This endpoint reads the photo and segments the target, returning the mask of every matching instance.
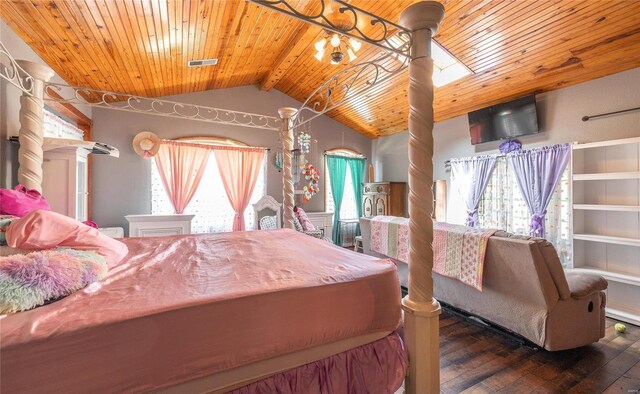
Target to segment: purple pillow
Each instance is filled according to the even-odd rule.
[[[306,231],[316,230],[316,228],[310,221],[306,213],[303,209],[299,207],[295,207],[294,210],[296,216],[300,222],[305,232]]]

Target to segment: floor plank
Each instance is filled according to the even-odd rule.
[[[457,393],[585,393],[640,393],[640,327],[627,324],[627,332],[622,334],[615,332],[614,325],[617,321],[610,319],[606,321],[605,337],[597,343],[581,348],[558,352],[550,352],[524,345],[462,317],[444,311],[442,315],[440,328],[441,392],[446,394]]]

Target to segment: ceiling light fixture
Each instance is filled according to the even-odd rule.
[[[330,58],[331,64],[335,65],[340,64],[345,57],[345,51],[349,58],[349,62],[354,62],[357,58],[356,52],[361,48],[361,43],[358,41],[352,38],[347,39],[347,37],[334,33],[327,32],[326,36],[314,44],[316,52],[314,56],[318,61],[322,61],[326,51],[330,51]]]

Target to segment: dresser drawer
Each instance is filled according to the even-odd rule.
[[[166,236],[185,235],[191,233],[191,221],[195,215],[175,214],[177,215],[129,215],[125,216],[129,223],[129,237],[157,237]]]
[[[379,183],[365,183],[363,186],[363,193],[366,194],[389,194],[389,183],[387,182],[383,182]]]

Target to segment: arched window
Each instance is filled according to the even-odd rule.
[[[244,147],[249,146],[241,141],[223,137],[211,136],[195,136],[193,137],[183,137],[175,139],[176,141],[187,142],[192,142],[200,144],[219,146],[231,146]]]
[[[358,219],[357,206],[360,203],[356,201],[350,168],[347,167],[345,181],[343,197],[340,213],[341,220]],[[334,202],[330,184],[329,173],[327,165],[327,160],[325,159],[325,192],[325,211],[330,212],[334,212]],[[325,151],[325,155],[337,155],[349,157],[363,157],[363,155],[356,151],[348,148],[337,148]]]
[[[192,233],[207,233],[231,231],[233,227],[234,212],[225,191],[214,154],[209,157],[205,171],[197,191],[184,213],[196,215],[192,221]],[[173,207],[166,193],[155,163],[151,162],[151,187],[152,201],[151,214],[173,214]],[[254,225],[254,214],[251,205],[255,203],[266,194],[267,176],[266,165],[267,161],[265,160],[252,195],[249,205],[244,214],[246,229],[252,229]],[[249,145],[239,141],[223,137],[205,136],[183,137],[174,140],[178,141],[221,146],[236,146],[240,147]]]

